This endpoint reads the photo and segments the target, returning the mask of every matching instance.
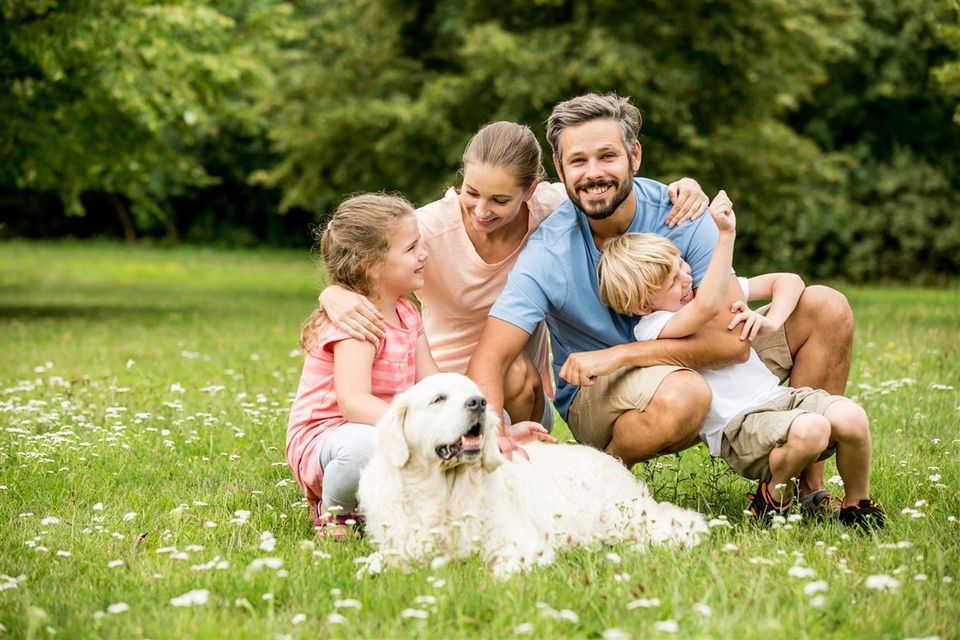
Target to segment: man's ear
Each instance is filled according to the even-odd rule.
[[[634,147],[630,154],[630,158],[632,165],[635,176],[639,169],[642,159],[642,147],[639,140],[635,142]]]
[[[562,183],[564,180],[564,174],[560,157],[555,154],[552,157],[554,166],[560,180]]]

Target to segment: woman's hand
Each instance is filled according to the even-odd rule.
[[[697,181],[691,178],[685,177],[668,185],[668,195],[673,206],[669,212],[665,221],[668,227],[672,228],[689,220],[695,220],[702,216],[707,208],[709,200]]]
[[[319,294],[318,301],[320,306],[334,325],[355,339],[363,341],[368,341],[376,345],[383,336],[385,327],[383,316],[375,306],[364,296],[360,295],[336,285],[330,285]]]
[[[501,453],[507,460],[513,460],[514,453],[525,459],[529,459],[529,454],[519,445],[527,443],[541,441],[551,443],[557,443],[556,438],[549,434],[541,424],[533,421],[523,421],[515,424],[505,425],[502,430],[498,430],[498,442]]]

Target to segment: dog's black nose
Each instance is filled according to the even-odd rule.
[[[465,408],[472,412],[480,412],[484,410],[487,404],[485,399],[481,396],[475,396],[468,399],[465,403]]]

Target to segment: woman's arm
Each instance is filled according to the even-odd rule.
[[[421,334],[418,338],[415,356],[416,368],[416,381],[418,382],[426,377],[440,372],[440,371],[430,351],[427,339],[425,334]]]
[[[367,340],[376,345],[384,335],[383,316],[368,298],[337,285],[330,285],[321,292],[318,297],[319,304],[333,325],[340,329],[355,339],[362,341]]]
[[[337,396],[337,401],[342,414],[350,422],[374,425],[388,409],[388,404],[372,394],[372,370],[376,349],[372,343],[353,339],[344,339],[333,344],[334,362],[334,385]]]

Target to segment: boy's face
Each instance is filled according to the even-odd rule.
[[[669,311],[677,311],[693,299],[693,295],[691,269],[688,263],[679,256],[674,256],[673,268],[662,286],[650,299],[646,307],[642,310],[641,314],[647,314],[651,312],[660,310]]]

